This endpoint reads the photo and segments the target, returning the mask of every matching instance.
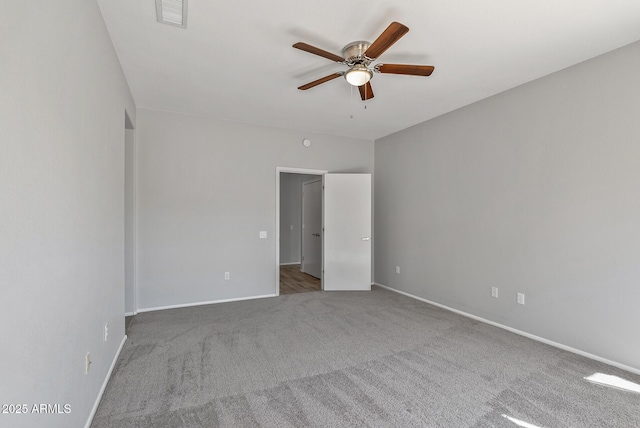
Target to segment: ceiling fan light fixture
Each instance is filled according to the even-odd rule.
[[[364,66],[360,65],[356,65],[345,73],[345,78],[349,84],[359,87],[367,83],[372,78],[372,73],[369,69]]]

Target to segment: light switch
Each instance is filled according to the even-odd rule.
[[[267,239],[267,231],[260,231],[259,234],[259,238],[262,239]]]

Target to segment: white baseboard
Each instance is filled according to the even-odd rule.
[[[280,266],[291,265],[298,265],[302,263],[300,262],[288,262],[286,263],[280,263]]]
[[[275,294],[265,295],[253,296],[238,298],[225,299],[210,301],[198,302],[166,306],[146,308],[138,309],[138,313],[144,312],[148,312],[161,310],[181,308],[197,306],[213,304],[231,302],[249,300],[267,298],[274,297],[278,296]]]
[[[134,316],[138,313],[135,311],[133,312],[125,312],[125,317],[130,316]]]
[[[124,335],[120,345],[115,355],[98,395],[85,425],[85,428],[89,428],[92,422],[100,402],[113,370],[123,347],[127,339],[127,335]]]
[[[455,313],[511,332],[546,344],[566,351],[570,352],[601,362],[627,371],[636,374],[640,374],[640,369],[636,368],[596,355],[559,343],[519,330],[464,312],[435,302],[377,283],[373,284],[387,290],[395,292],[420,301],[436,306]]]

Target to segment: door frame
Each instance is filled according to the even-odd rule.
[[[132,208],[131,206],[132,224],[131,249],[132,255],[131,265],[132,273],[132,297],[133,311],[128,313],[125,306],[124,317],[137,315],[138,311],[139,294],[138,289],[138,202],[138,148],[137,133],[134,125],[130,118],[129,113],[125,110],[124,157],[123,162],[126,169],[127,155],[126,147],[127,143],[127,131],[131,131],[132,157],[132,175],[130,184],[132,187]],[[124,292],[125,294],[124,299],[126,300],[127,287],[126,283],[127,279],[125,276]],[[127,243],[125,239],[125,246],[124,250],[126,255]],[[125,205],[125,223],[127,213]],[[126,192],[125,188],[122,192]]]
[[[275,248],[275,295],[280,296],[280,259],[279,255],[280,251],[280,173],[287,173],[302,174],[317,175],[321,177],[329,171],[325,170],[320,170],[303,168],[289,167],[284,167],[276,166],[276,196],[275,207],[276,211],[275,220],[275,239],[276,243]]]

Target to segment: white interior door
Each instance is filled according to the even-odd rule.
[[[324,174],[324,258],[323,289],[327,291],[340,290],[371,290],[371,174]]]
[[[315,180],[302,183],[302,252],[301,271],[318,278],[322,278],[322,237],[321,233],[322,225],[322,179]]]

